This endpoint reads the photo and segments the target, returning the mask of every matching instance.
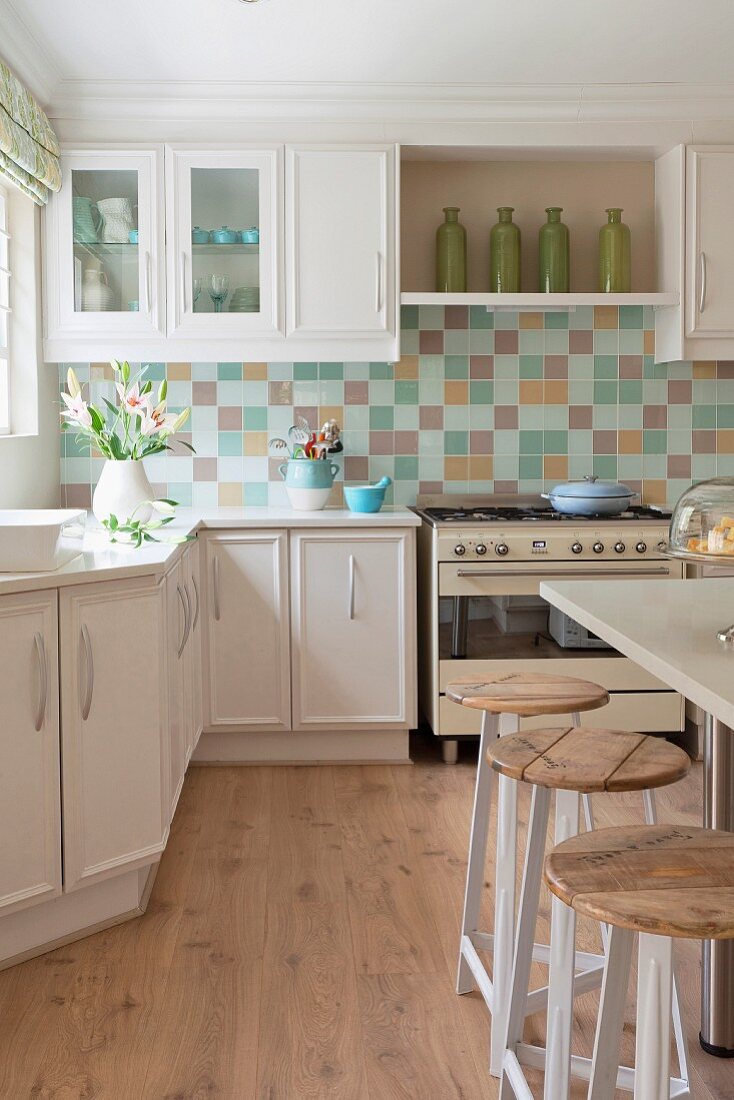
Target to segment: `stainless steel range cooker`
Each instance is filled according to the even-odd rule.
[[[684,704],[679,695],[566,617],[557,615],[539,595],[539,582],[564,577],[615,580],[627,578],[684,579],[684,566],[661,556],[671,513],[652,507],[635,507],[614,518],[560,515],[538,496],[420,496],[415,510],[423,520],[418,536],[419,620],[419,694],[422,712],[435,735],[443,739],[444,760],[456,760],[458,738],[479,735],[480,715],[449,701],[444,694],[445,685],[458,676],[479,676],[506,671],[542,671],[587,678],[605,686],[612,696],[609,706],[584,717],[589,724],[650,732],[681,732],[684,727]],[[525,726],[538,725],[538,720],[527,719]]]

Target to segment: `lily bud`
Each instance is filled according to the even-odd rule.
[[[165,400],[167,395],[167,380],[163,379],[160,384],[158,395],[158,402],[162,404]]]
[[[171,431],[174,433],[179,432],[189,418],[190,410],[189,408],[185,408],[177,417],[173,424]]]
[[[70,367],[67,372],[67,386],[70,396],[76,397],[81,393],[81,388],[77,377],[72,367]]]

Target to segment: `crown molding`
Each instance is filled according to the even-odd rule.
[[[0,0],[0,25],[2,29],[2,36],[0,40],[0,57],[24,83],[49,114],[49,109],[56,97],[61,78],[61,74],[54,60],[43,43],[35,37],[9,0]]]

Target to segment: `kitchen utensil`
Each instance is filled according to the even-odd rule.
[[[291,459],[293,456],[291,450],[287,441],[280,437],[275,437],[270,439],[268,445],[275,450],[286,451]]]
[[[296,418],[298,422],[291,426],[288,432],[288,438],[290,442],[294,447],[299,446],[303,448],[310,440],[310,431],[306,422],[301,418]]]
[[[344,485],[344,492],[345,501],[350,511],[358,513],[367,513],[378,512],[383,505],[386,490],[392,483],[391,478],[385,476],[376,483],[371,485],[352,486]]]
[[[90,197],[74,196],[72,201],[73,217],[73,235],[75,243],[97,243],[99,239],[99,232],[102,222],[97,206]]]
[[[211,299],[214,304],[214,311],[218,313],[222,311],[223,305],[229,293],[229,275],[223,275],[211,274],[209,278],[208,292]]]
[[[240,234],[240,238],[243,244],[255,244],[259,243],[259,229],[253,225],[252,227],[242,230]]]
[[[104,242],[111,243],[122,243],[129,242],[130,231],[134,229],[133,203],[131,199],[123,197],[116,197],[98,200],[97,207],[103,222],[99,238]]]
[[[343,451],[343,445],[340,438],[340,427],[335,419],[330,419],[324,423],[321,429],[321,436],[329,445],[329,451],[332,453],[338,453]]]
[[[236,243],[238,234],[237,230],[233,230],[224,224],[221,228],[211,231],[210,238],[213,243],[220,244],[231,244]]]
[[[598,479],[590,474],[581,481],[563,483],[556,486],[548,493],[540,494],[544,499],[548,499],[555,510],[564,514],[591,515],[616,515],[625,511],[630,505],[633,499],[639,495],[624,484]]]
[[[113,307],[114,294],[108,283],[107,274],[99,268],[90,266],[84,269],[82,288],[82,310],[92,312],[112,311]]]
[[[340,469],[337,465],[329,462],[305,461],[301,459],[292,459],[279,465],[279,471],[285,481],[287,494],[294,510],[322,510],[325,506],[330,494],[334,478]]]
[[[197,244],[204,244],[209,243],[210,237],[210,231],[202,228],[198,226],[194,226],[192,230],[192,243]]]

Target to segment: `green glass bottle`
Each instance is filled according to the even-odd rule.
[[[570,288],[570,240],[568,227],[559,220],[563,208],[551,207],[546,208],[547,222],[539,230],[539,291],[545,293],[568,293]]]
[[[521,273],[521,230],[512,222],[513,207],[501,207],[496,209],[499,215],[499,222],[492,227],[490,234],[490,293],[516,293],[520,291]]]
[[[467,277],[467,241],[466,230],[458,221],[459,208],[453,207],[442,208],[446,219],[438,228],[436,236],[436,291],[440,293],[462,293],[466,291]]]
[[[629,227],[621,221],[622,208],[608,208],[606,212],[608,217],[608,223],[601,228],[599,234],[599,288],[602,292],[617,293],[626,293],[631,291],[631,243]]]

